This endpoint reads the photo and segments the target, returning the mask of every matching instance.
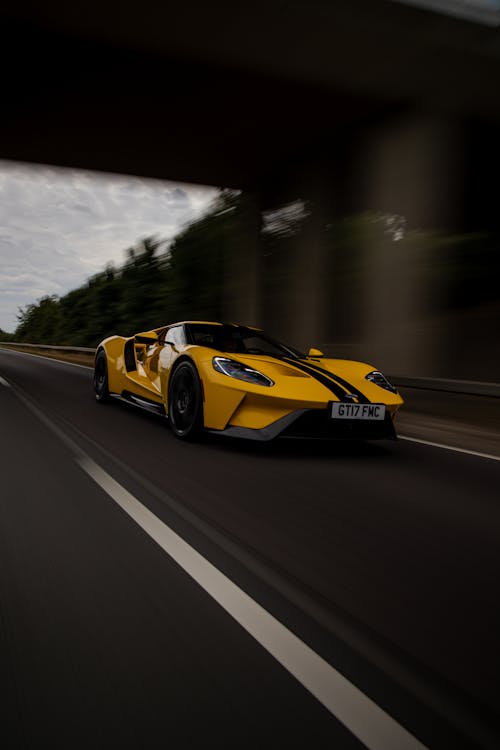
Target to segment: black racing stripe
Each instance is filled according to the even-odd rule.
[[[298,363],[295,359],[291,358],[283,357],[283,360],[313,377],[331,391],[341,401],[345,400],[346,391],[329,377],[328,378],[308,365],[307,366],[303,363]]]
[[[358,403],[371,403],[369,399],[358,389],[336,374],[309,362],[304,362],[308,367],[333,379],[337,383],[347,390],[346,391],[355,395],[358,399]]]

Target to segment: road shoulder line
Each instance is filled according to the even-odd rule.
[[[500,456],[496,456],[492,454],[488,454],[467,449],[434,442],[402,435],[398,435],[398,439],[438,448],[455,452],[462,453],[491,460],[500,461]]]

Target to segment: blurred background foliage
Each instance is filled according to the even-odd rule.
[[[324,221],[322,232],[323,254],[322,292],[326,300],[325,340],[316,343],[335,346],[339,356],[359,355],[356,345],[365,346],[371,330],[403,326],[406,317],[411,323],[400,336],[428,336],[429,326],[420,325],[421,321],[443,321],[443,340],[455,341],[456,358],[465,347],[459,333],[469,329],[467,336],[474,339],[474,325],[483,327],[478,340],[484,341],[484,326],[493,328],[487,335],[495,336],[499,296],[500,258],[497,235],[489,234],[450,235],[438,232],[408,230],[404,217],[371,212]],[[127,251],[124,264],[117,269],[111,265],[63,297],[46,296],[20,310],[15,333],[0,332],[0,340],[60,345],[95,346],[102,338],[113,334],[128,335],[182,319],[226,320],[227,314],[226,299],[231,290],[230,257],[237,252],[247,220],[248,197],[244,193],[222,190],[206,214],[181,230],[170,243],[151,235]],[[293,341],[293,331],[287,329],[290,305],[298,304],[289,295],[294,270],[293,255],[314,216],[314,205],[298,201],[262,214],[260,238],[262,261],[262,322],[271,332]],[[408,300],[408,290],[418,289],[418,299]],[[395,265],[399,268],[397,283],[393,280]],[[373,302],[373,289],[377,289],[378,299]]]
[[[10,339],[21,342],[94,347],[103,337],[114,334],[127,335],[187,317],[217,319],[221,316],[224,260],[230,249],[232,230],[241,200],[238,194],[224,190],[205,215],[182,230],[170,244],[155,236],[148,237],[127,250],[125,263],[117,269],[111,265],[88,280],[85,284],[62,297],[46,296],[20,310],[18,315],[19,325]]]

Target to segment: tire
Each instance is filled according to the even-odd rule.
[[[199,435],[203,427],[203,414],[201,386],[196,368],[191,362],[185,360],[178,365],[172,374],[169,386],[168,413],[170,425],[176,437],[185,440],[191,440]]]
[[[109,401],[110,396],[109,392],[108,381],[107,358],[105,352],[101,349],[96,356],[93,381],[96,400],[101,403]]]

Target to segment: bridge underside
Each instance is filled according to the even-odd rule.
[[[470,24],[385,0],[338,0],[334,3],[269,0],[235,4],[226,0],[210,3],[193,1],[182,4],[144,2],[139,6],[89,0],[75,9],[62,2],[24,4],[3,15],[3,113],[0,124],[0,157],[259,190],[267,203],[283,192],[293,174],[317,162],[340,166],[351,144],[396,113],[437,111],[455,119],[499,117],[500,44],[495,29]]]
[[[442,16],[388,0],[308,0],[256,0],[246,5],[225,0],[164,5],[147,0],[138,7],[89,0],[77,10],[62,2],[21,5],[3,16],[2,64],[5,76],[0,124],[0,158],[75,167],[243,189],[253,196],[254,210],[249,226],[249,237],[235,264],[238,291],[233,312],[240,319],[255,320],[262,309],[259,246],[260,212],[298,198],[314,202],[317,216],[288,259],[291,289],[282,309],[270,316],[285,333],[291,330],[300,345],[313,335],[317,344],[328,339],[331,288],[325,286],[325,267],[329,263],[322,230],[331,220],[369,210],[403,217],[409,230],[459,232],[500,231],[497,179],[500,166],[500,96],[500,40],[497,29]],[[369,313],[355,336],[363,350],[386,351],[389,368],[394,342],[386,338],[395,311],[403,323],[400,338],[408,342],[396,354],[407,371],[431,368],[437,343],[411,323],[429,290],[419,288],[418,274],[401,270],[395,244],[368,257],[359,293]],[[387,282],[392,290],[390,314],[387,305]]]

